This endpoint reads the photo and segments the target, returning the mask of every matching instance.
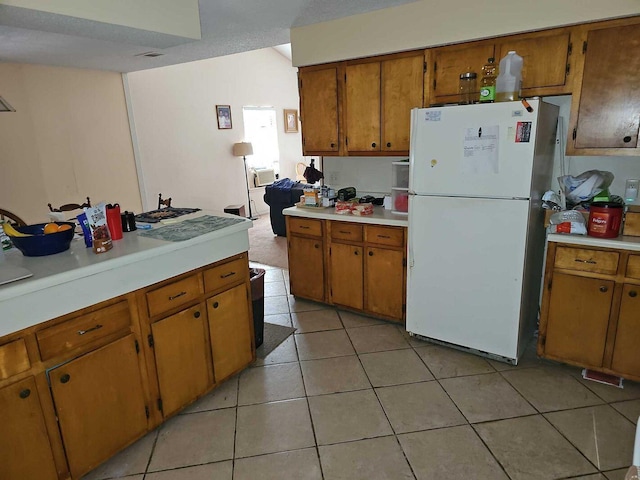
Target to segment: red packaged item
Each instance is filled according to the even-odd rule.
[[[362,204],[354,205],[354,206],[351,212],[353,215],[362,216],[369,215],[373,214],[374,208],[373,210],[373,206],[370,202],[366,204]]]
[[[354,204],[353,202],[347,201],[342,201],[338,200],[335,205],[335,213],[340,214],[351,214]]]

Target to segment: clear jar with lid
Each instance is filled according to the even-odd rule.
[[[459,75],[459,84],[460,104],[469,104],[473,103],[476,99],[477,95],[477,74],[474,72],[466,72]]]

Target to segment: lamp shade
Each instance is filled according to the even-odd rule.
[[[239,143],[235,143],[233,146],[233,155],[236,156],[242,156],[251,155],[253,154],[253,150],[252,145],[250,142],[241,142]]]

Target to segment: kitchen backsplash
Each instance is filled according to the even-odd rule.
[[[325,184],[337,188],[354,185],[359,194],[390,194],[392,184],[392,162],[400,160],[408,157],[324,157],[322,167]],[[626,178],[640,178],[640,160],[636,157],[621,157],[565,156],[564,162],[567,174],[576,176],[585,171],[595,169],[609,171],[614,174],[614,180],[610,189],[612,194],[623,196]],[[549,102],[559,106],[564,128],[563,139],[565,145],[568,137],[567,131],[571,104],[571,96],[558,96],[544,98]],[[551,188],[558,192],[559,186],[557,179],[561,174],[561,148],[558,141],[554,162],[553,178]]]

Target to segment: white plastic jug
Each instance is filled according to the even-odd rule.
[[[499,69],[499,74],[496,80],[496,102],[519,100],[522,78],[523,58],[514,51],[509,51],[506,56],[500,60]]]

